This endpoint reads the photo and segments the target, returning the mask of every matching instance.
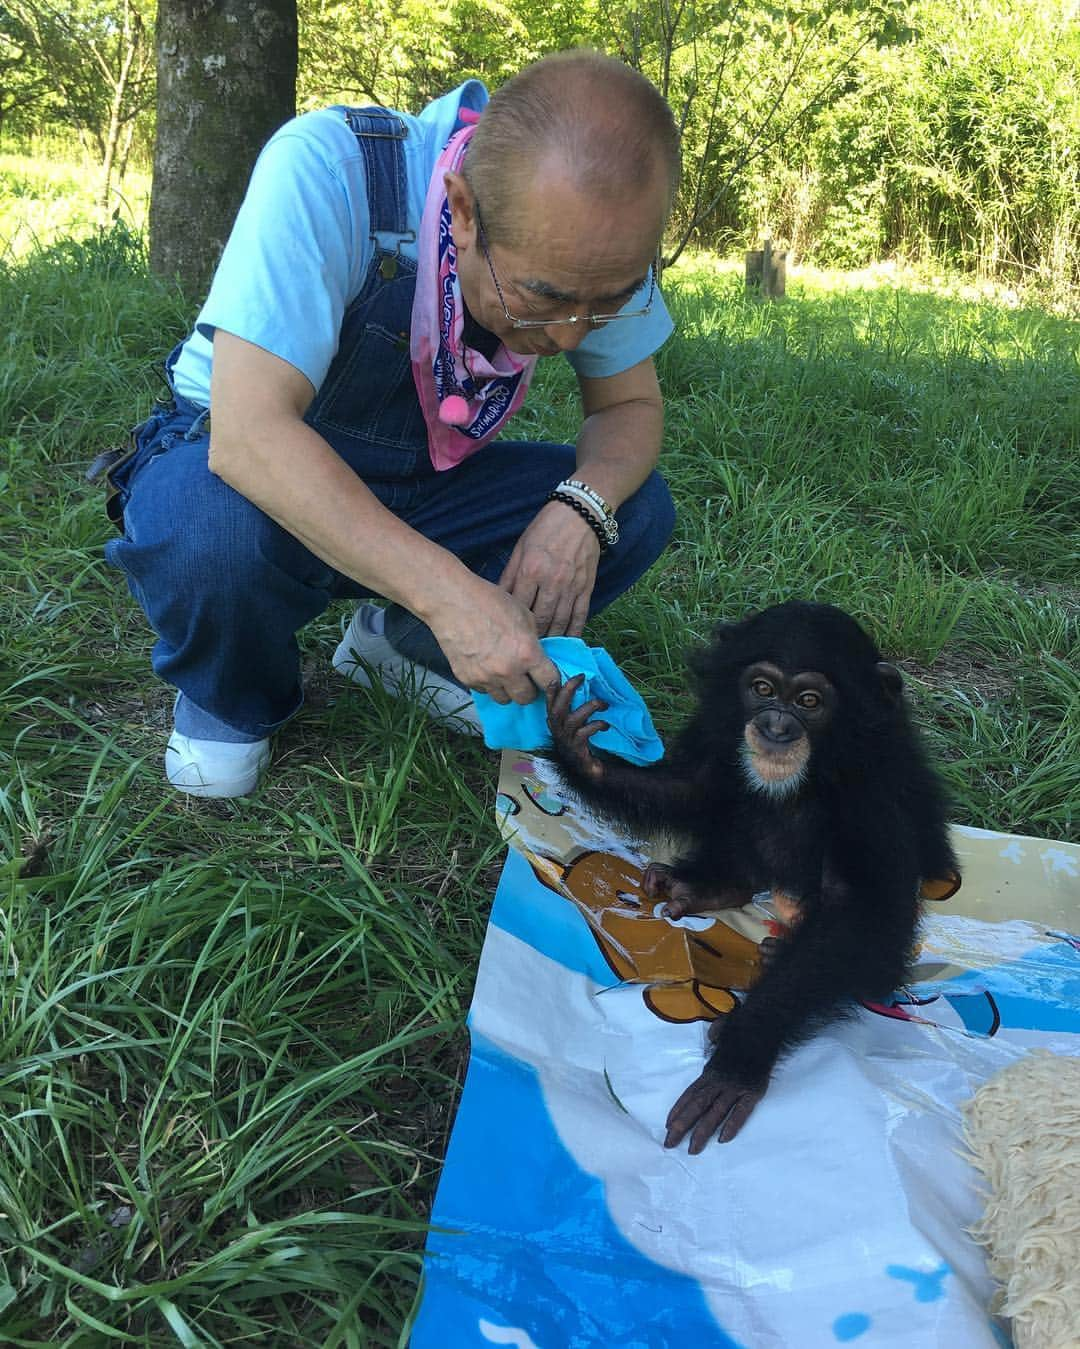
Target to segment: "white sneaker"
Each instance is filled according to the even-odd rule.
[[[466,735],[481,736],[483,729],[470,693],[460,685],[412,661],[395,650],[383,633],[384,611],[376,605],[360,603],[335,652],[332,663],[335,670],[366,689],[377,683],[393,696],[416,699],[429,717],[449,729]]]
[[[166,776],[172,786],[184,793],[207,798],[229,798],[247,795],[254,791],[270,760],[269,739],[240,743],[191,738],[174,730],[168,742],[165,755]]]

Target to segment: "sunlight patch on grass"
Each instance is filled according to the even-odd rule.
[[[150,173],[130,168],[122,184],[118,185],[108,211],[103,213],[98,203],[101,169],[90,161],[51,160],[19,153],[0,153],[0,258],[20,259],[63,238],[83,238],[119,218],[138,234],[146,228],[149,207]]]

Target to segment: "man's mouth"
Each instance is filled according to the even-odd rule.
[[[546,357],[558,354],[560,348],[556,345],[543,341],[536,337],[525,338],[513,334],[504,341],[505,346],[511,351],[520,356],[527,356]]]

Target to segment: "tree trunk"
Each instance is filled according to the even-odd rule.
[[[110,110],[98,205],[101,223],[107,224],[117,153],[128,100],[133,67],[145,39],[145,32],[139,14],[133,10],[130,0],[125,0],[115,72],[104,53],[94,49],[104,80],[111,85]]]
[[[258,153],[273,131],[294,115],[297,60],[297,0],[157,0],[157,121],[150,214],[150,265],[161,276],[178,277],[185,291],[195,299],[205,293],[233,222]]]
[[[112,188],[112,178],[121,129],[121,120],[134,51],[129,32],[125,31],[120,67],[110,101],[110,114],[99,196],[99,207],[102,223],[106,221]]]
[[[133,117],[128,120],[125,128],[116,177],[117,177],[118,189],[124,182],[126,176],[136,128],[136,121]]]

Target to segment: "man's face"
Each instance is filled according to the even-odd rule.
[[[575,349],[591,330],[587,322],[518,330],[508,321],[492,275],[493,270],[507,308],[515,319],[534,321],[616,313],[647,279],[662,229],[665,200],[661,181],[645,186],[632,203],[613,206],[583,196],[555,164],[538,170],[519,215],[525,226],[525,241],[511,249],[489,238],[486,259],[472,192],[459,174],[447,174],[459,279],[465,304],[475,319],[517,354],[544,356]]]

